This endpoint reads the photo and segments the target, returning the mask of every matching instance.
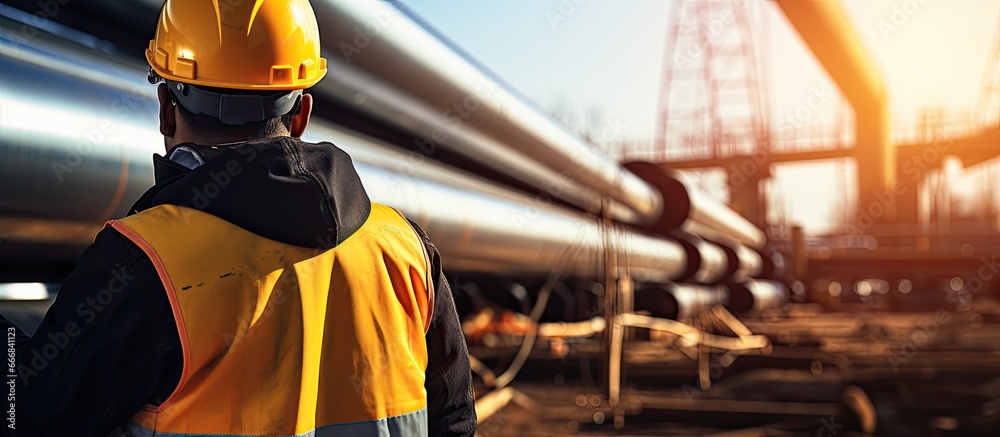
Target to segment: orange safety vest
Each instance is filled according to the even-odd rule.
[[[304,248],[266,239],[200,210],[170,205],[159,206],[107,224],[138,245],[152,261],[167,292],[177,325],[183,353],[183,372],[175,390],[160,406],[148,405],[134,416],[126,428],[130,435],[320,436],[361,435],[386,436],[427,434],[425,371],[428,362],[425,337],[434,303],[425,246],[403,216],[391,208],[373,203],[369,218],[358,231],[334,248]]]

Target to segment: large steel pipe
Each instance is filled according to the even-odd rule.
[[[789,293],[787,288],[782,282],[762,280],[751,280],[740,283],[732,283],[728,285],[729,291],[729,300],[726,307],[735,313],[745,314],[783,307],[789,302]]]
[[[536,204],[533,199],[458,172],[438,163],[427,162],[404,173],[397,172],[395,165],[404,156],[376,146],[361,136],[328,127],[311,130],[310,137],[332,141],[352,154],[363,181],[373,200],[395,206],[417,221],[435,241],[446,260],[446,267],[453,270],[516,274],[535,274],[548,272],[561,267],[570,275],[592,276],[601,269],[604,243],[601,230],[596,220],[564,208]],[[672,240],[631,232],[613,232],[611,245],[627,255],[631,274],[643,280],[661,280],[678,276],[688,262],[680,245]]]
[[[660,194],[646,183],[619,165],[616,160],[581,139],[490,74],[483,68],[419,24],[392,4],[371,0],[323,0],[313,2],[323,29],[323,44],[329,51],[332,81],[318,88],[359,111],[408,128],[414,134],[476,161],[514,174],[526,175],[527,169],[516,166],[513,158],[495,161],[496,151],[490,142],[467,141],[451,133],[461,130],[491,138],[518,160],[530,160],[541,164],[557,174],[566,176],[601,195],[616,200],[634,212],[636,216],[623,218],[644,223],[656,222],[664,208]],[[397,94],[405,94],[429,108],[436,124],[410,122],[417,116],[379,92],[390,89]],[[543,175],[528,176],[538,189],[550,190],[534,181],[551,177]],[[366,83],[392,84],[390,88],[380,84],[377,92],[362,85]],[[579,199],[566,198],[578,204]]]
[[[586,210],[594,211],[595,192],[621,202],[612,204],[611,215],[623,222],[643,225],[658,232],[665,233],[689,217],[736,237],[742,243],[759,249],[766,242],[762,232],[745,219],[707,196],[691,192],[665,193],[568,131],[494,78],[483,68],[396,8],[382,2],[324,0],[314,4],[328,30],[324,35],[325,47],[339,47],[341,52],[330,55],[331,79],[318,87],[317,92],[383,120],[407,127],[418,136],[416,147],[444,147],[483,164],[502,170]],[[665,196],[674,196],[683,199],[679,206]],[[575,183],[567,186],[564,176],[569,176]]]
[[[354,111],[377,117],[384,123],[392,123],[414,134],[413,143],[401,145],[415,150],[410,154],[417,159],[435,159],[440,145],[447,145],[452,150],[461,150],[464,156],[475,155],[477,162],[499,170],[505,175],[543,191],[585,211],[597,213],[602,207],[601,194],[522,154],[513,152],[504,144],[478,130],[456,124],[456,119],[446,116],[441,109],[421,101],[397,87],[348,64],[333,62],[329,63],[330,77],[311,90],[320,102],[331,100],[341,101]],[[611,216],[623,222],[639,222],[638,214],[616,201],[609,206]]]
[[[763,253],[742,244],[736,239],[731,236],[688,219],[682,226],[680,231],[673,234],[683,233],[696,235],[723,247],[728,253],[733,252],[738,261],[738,266],[735,266],[735,271],[731,274],[730,279],[739,282],[749,278],[765,277],[770,274]]]
[[[152,87],[142,82],[136,66],[124,63],[111,56],[38,31],[28,46],[9,36],[21,34],[22,25],[0,18],[0,71],[2,75],[0,82],[0,265],[9,272],[30,275],[41,272],[28,272],[27,263],[45,261],[64,267],[73,263],[106,219],[125,214],[129,204],[153,183],[150,153],[158,146],[162,151],[162,139],[155,130],[156,122]]]
[[[0,269],[14,262],[72,263],[107,218],[120,215],[151,182],[150,154],[162,150],[162,140],[156,132],[154,89],[144,82],[142,65],[123,62],[40,32],[28,47],[0,39],[0,69],[5,73],[0,88],[0,228],[5,239],[0,246]],[[681,273],[687,261],[681,247],[673,240],[631,232],[605,233],[595,218],[563,208],[537,203],[531,198],[430,161],[400,169],[407,157],[387,145],[317,120],[306,139],[330,140],[350,153],[373,200],[398,207],[422,225],[440,247],[447,269],[512,274],[541,274],[562,268],[570,275],[593,277],[603,264],[606,241],[627,255],[632,274],[644,281],[668,281]],[[10,22],[0,19],[0,30]]]
[[[727,279],[731,279],[739,266],[739,260],[729,257],[731,250],[724,246],[710,242],[697,235],[675,232],[670,235],[679,243],[687,255],[688,263],[682,274],[676,278],[677,281],[704,284],[715,284]]]
[[[732,277],[734,281],[740,282],[750,278],[760,277],[764,272],[764,263],[760,253],[742,245],[736,245],[734,249],[739,262],[739,266]]]
[[[766,243],[766,235],[748,220],[702,192],[698,188],[678,177],[665,171],[657,164],[645,162],[630,162],[624,166],[657,188],[670,207],[663,214],[656,225],[660,230],[665,231],[681,228],[690,221],[751,247],[761,249]]]
[[[688,320],[708,311],[714,306],[726,304],[729,294],[725,286],[702,286],[687,284],[650,284],[637,289],[633,304],[636,312],[648,312],[655,317],[676,320]]]

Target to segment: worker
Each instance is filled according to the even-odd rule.
[[[467,349],[438,251],[421,229],[392,208],[371,202],[348,155],[333,144],[301,141],[313,108],[312,96],[304,92],[327,74],[315,15],[307,0],[266,0],[244,1],[167,0],[146,54],[151,83],[158,84],[159,126],[168,153],[154,156],[155,184],[138,199],[127,217],[107,222],[66,280],[38,328],[30,339],[5,319],[0,320],[13,343],[15,381],[3,430],[10,435],[83,436],[129,435],[320,436],[472,436],[477,429]]]

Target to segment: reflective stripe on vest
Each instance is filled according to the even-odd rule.
[[[168,294],[180,336],[184,362],[181,378],[175,391],[158,406],[148,405],[131,419],[136,435],[317,435],[426,435],[426,394],[424,383],[427,355],[424,335],[431,316],[433,294],[423,243],[402,215],[389,207],[373,204],[370,216],[357,232],[336,247],[303,248],[265,239],[207,213],[185,207],[162,205],[108,224],[138,245],[152,261]]]
[[[299,434],[274,437],[339,437],[372,436],[384,437],[399,436],[427,436],[427,425],[426,408],[422,410],[404,415],[373,421],[330,425]],[[130,422],[124,427],[125,435],[132,437],[191,437],[193,434],[184,434],[157,432]],[[200,436],[217,437],[229,437],[220,435],[200,434]]]

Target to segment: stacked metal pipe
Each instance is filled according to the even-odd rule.
[[[730,210],[687,187],[661,183],[667,174],[636,174],[570,132],[400,10],[382,1],[315,1],[332,73],[313,91],[319,104],[345,108],[388,130],[403,132],[408,141],[376,139],[324,120],[316,120],[306,139],[332,141],[352,155],[374,201],[395,205],[422,224],[440,248],[448,270],[517,276],[543,274],[561,266],[572,276],[596,278],[612,248],[628,259],[628,272],[645,284],[669,284],[682,280],[698,286],[734,285],[767,274],[759,252],[765,243],[762,233]],[[164,151],[157,131],[154,89],[145,83],[142,61],[73,40],[52,23],[37,32],[29,42],[0,37],[0,186],[0,234],[7,236],[0,247],[0,276],[16,278],[25,264],[72,264],[106,219],[123,215],[133,200],[152,183],[150,154]],[[508,186],[435,161],[437,147],[512,176],[535,190]],[[30,24],[19,22],[16,13],[0,19],[0,30],[9,35]],[[688,224],[707,228],[704,236],[686,231]],[[149,13],[149,4],[136,3],[136,12]],[[601,213],[615,220],[611,228],[603,225]]]

